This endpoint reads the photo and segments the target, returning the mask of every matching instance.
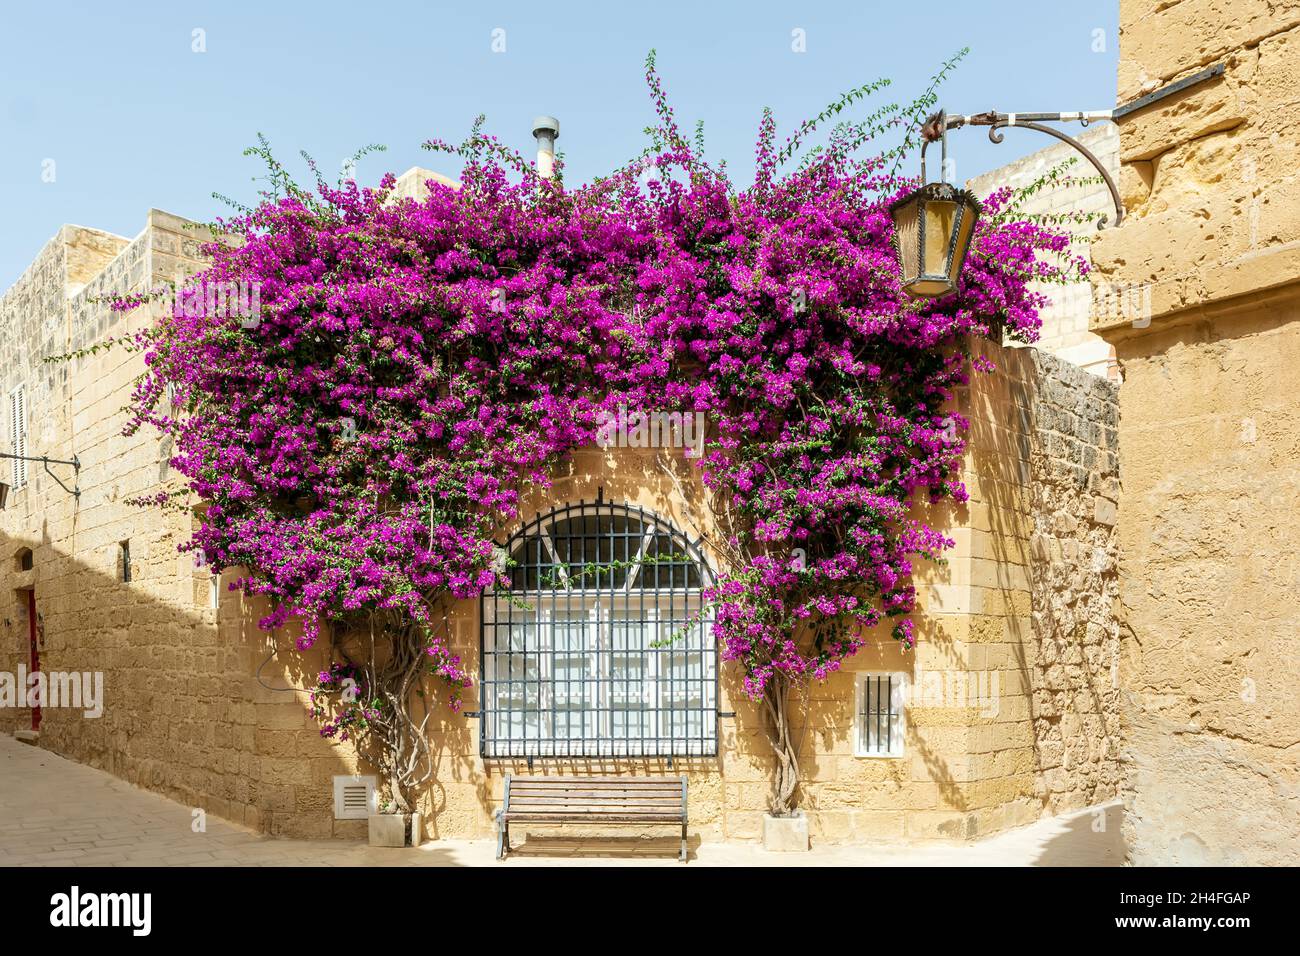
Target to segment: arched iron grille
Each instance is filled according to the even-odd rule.
[[[699,592],[712,578],[699,547],[671,525],[643,508],[599,501],[561,506],[530,522],[506,543],[511,585],[485,594],[483,601],[481,663],[481,752],[484,758],[662,756],[714,755],[717,751],[717,666],[710,619]]]

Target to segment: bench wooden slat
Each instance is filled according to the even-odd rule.
[[[498,813],[498,860],[509,850],[508,828],[510,823],[556,823],[680,825],[682,829],[682,847],[679,859],[686,860],[687,815],[686,810],[687,783],[684,778],[642,778],[623,776],[582,777],[518,776],[506,775],[504,805]]]
[[[611,808],[603,810],[595,809],[587,809],[576,811],[570,808],[539,807],[506,810],[506,816],[510,818],[541,815],[554,816],[565,816],[576,819],[594,818],[615,815],[645,817],[658,817],[681,821],[681,811],[674,813],[664,808]]]
[[[507,797],[512,800],[519,798],[557,798],[613,802],[624,800],[649,799],[660,800],[682,800],[686,790],[680,781],[673,781],[670,786],[641,786],[612,785],[593,787],[574,782],[542,784],[532,781],[522,784],[511,781],[507,788]]]
[[[589,790],[605,790],[610,787],[614,790],[681,790],[681,780],[586,780],[577,778],[570,780],[512,780],[510,787],[545,787],[557,790],[568,790],[573,787],[585,787]]]
[[[664,805],[636,805],[632,804],[599,806],[545,803],[539,803],[517,806],[512,802],[511,806],[506,812],[511,814],[516,813],[538,812],[571,813],[578,815],[590,813],[612,813],[623,812],[673,814],[680,818],[682,814],[680,806]]]
[[[511,799],[522,798],[557,798],[583,800],[598,802],[616,802],[620,800],[652,799],[675,800],[680,802],[683,795],[681,791],[654,791],[650,790],[634,791],[608,791],[600,792],[573,790],[530,790],[516,791],[513,787],[510,792]]]
[[[582,799],[600,802],[611,802],[630,799],[667,799],[680,801],[684,795],[680,789],[676,791],[660,790],[607,791],[565,790],[545,790],[537,789],[517,790],[512,787],[510,793],[510,799],[530,797],[553,797],[569,799]]]
[[[591,792],[610,791],[616,792],[625,791],[654,791],[680,794],[682,790],[681,784],[671,785],[646,785],[605,783],[589,784],[581,782],[574,782],[562,785],[546,785],[534,783],[516,784],[512,783],[511,788],[512,792],[534,791],[542,791],[549,792],[571,790],[579,790]]]
[[[604,786],[629,787],[668,787],[680,789],[681,785],[680,781],[669,779],[623,778],[601,779],[575,778],[530,778],[523,780],[512,781],[512,786],[556,786],[560,787],[577,786],[599,787]]]
[[[608,823],[629,824],[639,823],[650,824],[681,825],[681,815],[673,816],[665,815],[660,817],[652,816],[632,816],[604,815],[597,817],[576,818],[569,814],[530,814],[522,817],[510,814],[505,817],[507,822],[522,823],[526,822],[539,823],[575,823],[602,824]]]
[[[543,804],[561,806],[612,806],[639,805],[675,807],[680,810],[681,804],[680,797],[658,798],[637,796],[614,800],[592,799],[584,797],[563,797],[554,795],[518,796],[511,794],[510,807]]]

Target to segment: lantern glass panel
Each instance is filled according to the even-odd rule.
[[[955,222],[959,209],[955,202],[935,200],[931,199],[924,204],[924,259],[922,271],[925,276],[947,276]]]
[[[976,210],[968,206],[962,212],[949,267],[949,279],[954,289],[967,254],[977,216]]]
[[[919,248],[919,230],[920,222],[918,212],[919,200],[915,194],[909,200],[894,208],[893,214],[897,238],[896,243],[900,260],[900,266],[904,284],[914,281],[920,275]]]

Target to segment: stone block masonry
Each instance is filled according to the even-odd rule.
[[[43,715],[39,745],[195,807],[279,837],[365,839],[366,820],[334,820],[332,777],[369,772],[349,745],[323,739],[305,705],[326,648],[298,655],[289,629],[266,635],[255,624],[268,609],[226,591],[235,569],[218,584],[177,549],[191,533],[191,516],[126,505],[126,499],[180,486],[156,433],[122,436],[123,410],[142,359],[116,348],[69,362],[45,364],[42,359],[107,340],[150,321],[149,309],[112,313],[101,297],[144,288],[199,266],[194,225],[156,210],[134,240],[67,226],[0,303],[5,384],[29,387],[34,453],[82,457],[79,503],[37,470],[0,516],[0,668],[14,672],[27,655],[26,589],[34,589],[42,625],[42,665],[51,670],[104,673],[105,712],[97,721],[53,708]],[[973,420],[963,469],[971,500],[914,508],[956,542],[945,563],[918,566],[917,647],[904,652],[882,627],[863,651],[795,707],[804,771],[799,799],[814,844],[970,840],[1108,799],[1115,789],[1114,589],[1115,411],[1112,386],[1052,356],[980,341],[974,347],[998,365],[998,373],[977,376],[956,404]],[[723,664],[720,689],[719,752],[711,758],[541,762],[538,770],[557,773],[688,774],[694,839],[754,843],[761,838],[772,757],[759,712]],[[652,509],[693,538],[711,531],[698,474],[681,456],[642,448],[582,449],[525,515],[598,496]],[[417,799],[428,838],[457,839],[491,836],[504,774],[527,766],[480,758],[476,720],[444,708],[441,687],[427,685],[436,779]],[[866,758],[855,753],[856,687],[863,673],[905,673],[912,684],[902,755]],[[453,648],[476,672],[479,653],[479,602],[466,602],[455,614]],[[27,710],[0,708],[0,730],[31,726]],[[465,709],[482,709],[473,687]],[[34,566],[23,571],[20,556],[29,549]]]
[[[1118,451],[1118,388],[1046,353],[1031,353],[1041,387],[1034,411],[1035,453],[1031,465],[1033,526],[1030,537],[1031,622],[1038,654],[1032,673],[1033,709],[1043,795],[1051,812],[1065,812],[1102,803],[1118,794],[1119,720],[1119,648],[1116,507],[1120,486]]]
[[[1300,857],[1300,621],[1296,608],[1300,530],[1300,398],[1300,136],[1294,119],[1300,104],[1300,4],[1264,0],[1121,0],[1120,99],[1122,103],[1222,62],[1224,72],[1124,116],[1119,124],[1128,220],[1093,246],[1099,282],[1149,287],[1152,313],[1145,327],[1095,316],[1093,329],[1114,344],[1123,373],[1119,443],[1125,470],[1117,524],[1120,549],[1125,834],[1133,863],[1147,865],[1297,865]]]
[[[1117,581],[1114,521],[1097,520],[1118,495],[1119,467],[1115,447],[1118,410],[1116,385],[1055,356],[1034,349],[1004,348],[980,339],[973,350],[996,363],[997,373],[976,377],[955,404],[972,421],[965,479],[971,500],[952,517],[958,548],[940,578],[950,605],[965,612],[952,653],[972,668],[996,673],[1001,691],[998,715],[973,722],[968,746],[980,769],[985,804],[972,803],[970,830],[980,835],[1048,813],[1066,812],[1112,800],[1118,791],[1119,729]]]

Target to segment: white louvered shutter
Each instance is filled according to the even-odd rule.
[[[25,456],[27,452],[26,442],[27,430],[25,395],[25,386],[18,386],[11,394],[10,422],[11,420],[10,443],[13,455]],[[27,482],[27,462],[16,458],[12,462],[12,484],[15,489],[23,488]]]

